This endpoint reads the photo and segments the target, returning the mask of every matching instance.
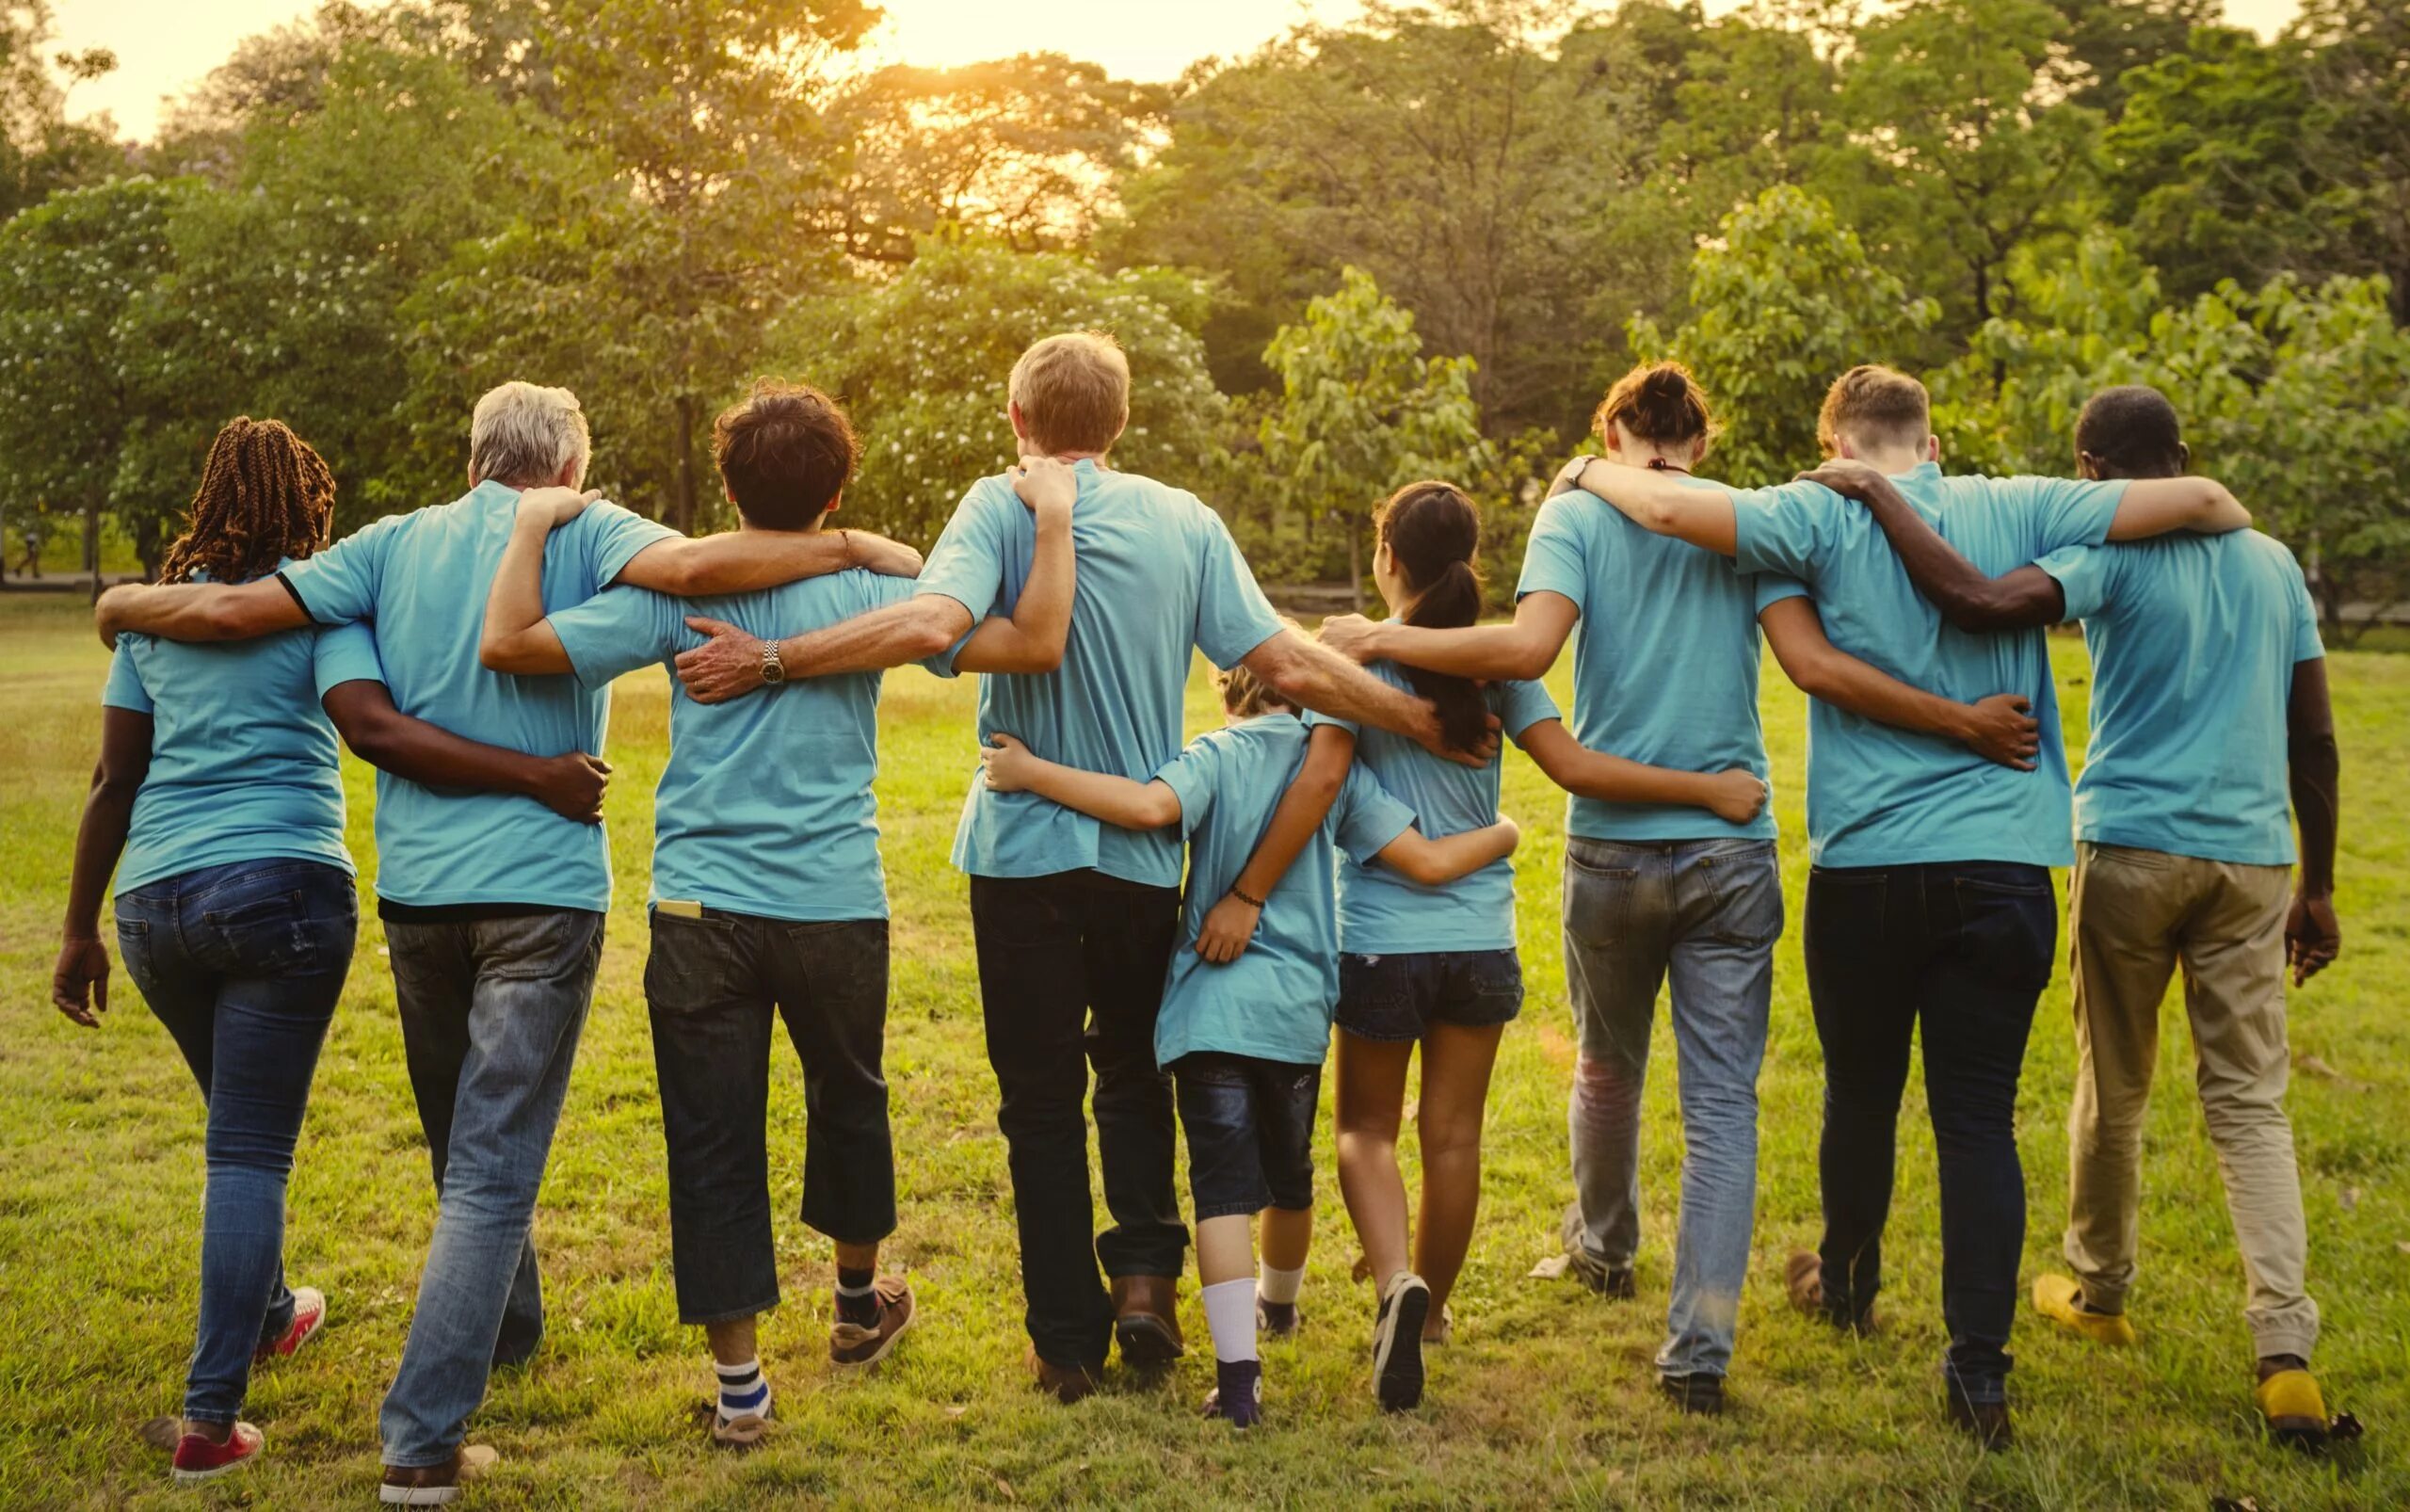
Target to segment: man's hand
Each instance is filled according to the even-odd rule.
[[[1795,480],[1816,483],[1845,498],[1863,503],[1872,489],[1888,481],[1878,469],[1859,459],[1836,457],[1827,460],[1817,468],[1796,475]]]
[[[991,736],[992,745],[981,748],[979,753],[986,783],[993,792],[1026,792],[1030,766],[1036,760],[1021,742],[1010,734],[999,732]]]
[[[54,969],[51,999],[59,1011],[74,1022],[88,1028],[98,1027],[98,1014],[106,1012],[110,961],[104,945],[96,938],[70,937],[64,940]]]
[[[674,662],[676,672],[688,696],[697,702],[706,704],[727,701],[763,686],[763,641],[736,626],[704,617],[691,616],[684,620],[689,629],[712,637],[702,645],[681,653]]]
[[[1017,496],[1035,513],[1043,518],[1052,513],[1068,516],[1076,504],[1078,488],[1077,472],[1071,465],[1051,457],[1024,457],[1019,464],[1008,470]]]
[[[1422,705],[1424,712],[1413,738],[1432,753],[1462,765],[1477,768],[1486,767],[1498,755],[1501,720],[1493,714],[1486,716],[1487,732],[1477,746],[1470,750],[1456,747],[1448,742],[1443,723],[1435,706],[1425,702]]]
[[[1762,810],[1769,793],[1768,784],[1746,768],[1733,768],[1711,777],[1713,796],[1708,806],[1711,812],[1729,823],[1739,825],[1752,822]]]
[[[1261,917],[1261,909],[1230,893],[1220,899],[1207,913],[1194,949],[1209,964],[1225,965],[1236,960],[1248,946]]]
[[[2287,957],[2292,968],[2294,985],[2299,987],[2333,962],[2340,952],[2340,930],[2330,895],[2297,893],[2285,927]]]
[[[533,795],[547,807],[565,817],[584,823],[598,824],[612,768],[603,760],[581,751],[572,751],[540,761],[543,772]]]
[[[2021,771],[2034,770],[2039,747],[2038,720],[2031,714],[2031,700],[2022,695],[2005,693],[1990,696],[1968,706],[1964,726],[1957,733],[1961,743],[1984,759]]]
[[[924,567],[923,554],[908,545],[874,533],[848,529],[844,532],[848,551],[849,565],[864,569],[879,575],[916,578]]]
[[[1320,642],[1338,653],[1361,665],[1379,658],[1374,643],[1379,632],[1379,625],[1363,616],[1352,613],[1326,618],[1322,623],[1317,637]]]
[[[555,529],[572,520],[602,496],[598,489],[581,491],[564,487],[543,487],[523,491],[517,502],[516,518],[522,522],[533,516],[544,518],[547,529]]]

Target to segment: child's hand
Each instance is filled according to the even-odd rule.
[[[1735,768],[1716,775],[1710,780],[1713,795],[1708,806],[1713,813],[1730,823],[1744,824],[1754,820],[1763,808],[1769,790],[1766,783],[1750,771]]]
[[[1246,950],[1261,916],[1261,909],[1229,893],[1212,907],[1204,920],[1194,950],[1210,964],[1224,965],[1232,962]]]
[[[1000,732],[991,736],[992,745],[980,749],[985,782],[993,792],[1026,792],[1030,764],[1036,761],[1024,745],[1012,735]]]

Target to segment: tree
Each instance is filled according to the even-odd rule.
[[[2351,241],[2361,260],[2335,271],[2379,273],[2388,280],[2396,321],[2410,322],[2410,5],[2402,0],[2306,0],[2286,39],[2308,49],[2304,64],[2318,108],[2307,121],[2316,161],[2336,186],[2335,201],[2358,232]]]
[[[56,30],[50,0],[0,0],[0,220],[41,200],[54,189],[96,182],[124,166],[124,154],[105,116],[96,122],[68,122],[64,115],[67,88],[114,71],[118,59],[106,48],[45,56]]]
[[[2099,111],[2113,122],[2121,117],[2129,100],[2128,72],[2181,54],[2193,46],[2196,30],[2219,26],[2225,8],[2218,0],[2049,0],[2064,20],[2065,55],[2078,72],[2073,101]]]
[[[1873,262],[1856,232],[1841,225],[1830,205],[1799,188],[1776,185],[1724,220],[1719,240],[1703,246],[1692,264],[1688,319],[1668,338],[1647,320],[1635,320],[1630,336],[1636,354],[1683,361],[1705,386],[1727,429],[1714,462],[1719,475],[1737,484],[1759,485],[1786,479],[1816,460],[1815,417],[1829,382],[1857,362],[1893,358],[1938,315],[1933,299],[1910,297],[1901,279]]]

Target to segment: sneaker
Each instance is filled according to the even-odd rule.
[[[238,1422],[232,1424],[227,1440],[219,1443],[200,1433],[184,1433],[174,1447],[171,1473],[177,1483],[195,1483],[211,1479],[246,1465],[257,1457],[264,1448],[264,1435],[250,1424]]]
[[[1297,1334],[1302,1325],[1302,1314],[1296,1302],[1275,1303],[1259,1299],[1257,1308],[1258,1327],[1264,1335],[1271,1338],[1291,1338]]]
[[[839,1366],[864,1370],[883,1360],[915,1319],[914,1300],[908,1283],[900,1277],[880,1278],[873,1287],[878,1311],[876,1324],[860,1325],[840,1319],[832,1325],[830,1334],[830,1360]]]
[[[2289,1447],[2312,1451],[2323,1447],[2330,1439],[2330,1425],[2319,1383],[2298,1357],[2286,1356],[2261,1361],[2262,1374],[2253,1393],[2271,1438]]]
[[[1958,1391],[1949,1390],[1945,1392],[1947,1414],[1952,1424],[1971,1437],[1987,1452],[2002,1452],[2012,1447],[2014,1438],[2009,1407],[2004,1400],[1978,1403],[1968,1402]]]
[[[1724,1376],[1711,1373],[1701,1372],[1683,1375],[1663,1375],[1659,1380],[1659,1391],[1680,1411],[1708,1416],[1720,1416],[1725,1408]]]
[[[462,1445],[448,1463],[426,1467],[385,1467],[379,1489],[379,1500],[382,1504],[411,1506],[447,1505],[460,1501],[464,1494],[464,1483],[474,1480],[491,1469],[499,1459],[498,1452],[485,1445]]]
[[[1591,1254],[1586,1247],[1586,1231],[1577,1204],[1571,1204],[1565,1210],[1559,1234],[1567,1259],[1566,1273],[1597,1294],[1614,1300],[1627,1300],[1636,1296],[1636,1277],[1632,1266],[1612,1267]]]
[[[2067,1276],[2047,1273],[2037,1277],[2032,1291],[2032,1305],[2043,1316],[2095,1343],[2116,1346],[2130,1346],[2137,1343],[2137,1332],[2124,1314],[2097,1311],[2088,1306],[2079,1282]]]
[[[1423,1387],[1422,1331],[1429,1312],[1430,1294],[1427,1283],[1412,1273],[1404,1273],[1396,1279],[1376,1316],[1374,1361],[1375,1394],[1385,1411],[1405,1411],[1419,1406]]]
[[[1249,1429],[1261,1422],[1261,1373],[1260,1360],[1216,1361],[1217,1386],[1206,1395],[1201,1407],[1204,1417],[1223,1419],[1234,1429]]]
[[[1444,1348],[1452,1343],[1453,1333],[1453,1314],[1451,1306],[1442,1304],[1436,1322],[1426,1325],[1424,1342],[1425,1348]]]
[[[255,1361],[262,1362],[293,1355],[323,1327],[328,1314],[327,1301],[323,1293],[313,1287],[294,1288],[295,1309],[292,1321],[277,1339],[261,1343],[255,1350]]]

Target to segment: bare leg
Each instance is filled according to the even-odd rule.
[[[748,1317],[706,1325],[706,1333],[712,1354],[716,1364],[731,1366],[750,1363],[758,1359],[756,1317]]]
[[[1408,1219],[1404,1185],[1396,1156],[1406,1074],[1415,1048],[1414,1043],[1367,1040],[1342,1029],[1337,1038],[1338,1092],[1335,1115],[1338,1166],[1343,1197],[1378,1294],[1384,1295],[1392,1278],[1408,1268]]]
[[[1313,1209],[1293,1209],[1267,1208],[1261,1215],[1261,1249],[1264,1264],[1269,1268],[1285,1271],[1302,1268],[1307,1261],[1313,1231]]]
[[[860,1245],[839,1242],[834,1245],[835,1264],[842,1269],[856,1269],[876,1271],[880,1245],[876,1242]]]
[[[1197,1226],[1197,1251],[1201,1285],[1209,1286],[1239,1279],[1254,1280],[1255,1268],[1250,1214],[1231,1214],[1205,1220]]]
[[[1425,1326],[1425,1338],[1438,1338],[1444,1327],[1444,1306],[1468,1252],[1479,1203],[1482,1139],[1486,1095],[1502,1024],[1470,1028],[1439,1022],[1431,1026],[1422,1043],[1423,1056],[1418,1130],[1422,1169],[1422,1198],[1415,1247],[1415,1269],[1430,1286],[1433,1298]]]

